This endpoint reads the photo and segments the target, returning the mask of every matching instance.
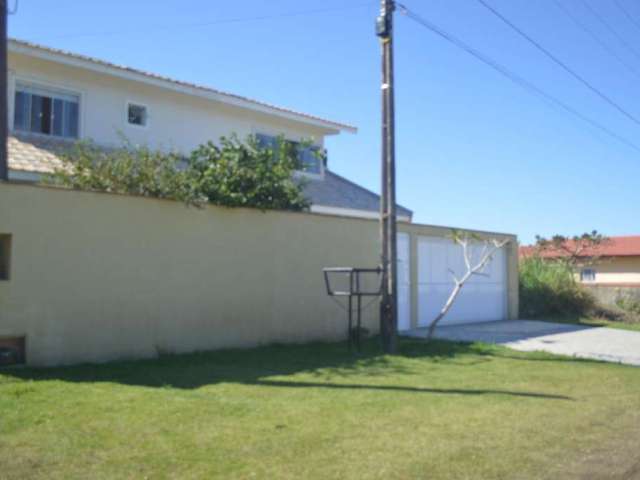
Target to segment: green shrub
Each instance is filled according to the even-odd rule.
[[[62,186],[75,189],[145,196],[183,201],[188,204],[197,205],[206,202],[206,198],[190,187],[189,174],[181,165],[184,161],[176,154],[165,154],[145,147],[135,148],[127,143],[120,148],[104,149],[89,141],[79,141],[71,148],[60,155],[63,165],[52,174],[42,179],[44,183]]]
[[[565,263],[556,261],[544,260],[537,256],[521,259],[519,267],[520,313],[522,317],[534,318],[546,316],[562,316],[585,315],[592,311],[595,307],[596,303],[592,295],[584,288],[576,282],[571,267]]]
[[[626,312],[636,315],[640,315],[640,300],[635,299],[630,297],[621,297],[616,300],[616,305],[620,308]]]
[[[208,203],[232,207],[249,207],[262,209],[297,210],[307,210],[310,204],[303,194],[303,182],[293,174],[300,166],[298,145],[280,138],[276,147],[272,148],[259,146],[255,137],[249,136],[244,142],[233,136],[229,138],[222,137],[218,146],[210,142],[199,147],[187,158],[142,147],[134,147],[125,141],[125,146],[118,148],[104,149],[90,142],[79,142],[60,156],[63,166],[42,180],[46,183],[77,189],[129,194],[176,200],[192,205],[199,206]]]
[[[297,146],[280,138],[275,149],[260,147],[254,137],[249,137],[244,143],[235,136],[221,137],[219,146],[209,142],[197,148],[191,155],[188,162],[188,169],[191,183],[210,203],[232,207],[252,207],[261,209],[298,210],[307,210],[310,202],[303,196],[301,179],[294,178],[294,172],[300,168]]]

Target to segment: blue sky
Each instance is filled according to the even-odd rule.
[[[398,201],[414,210],[416,222],[518,233],[522,242],[532,241],[535,234],[575,234],[595,228],[608,235],[640,234],[640,153],[528,94],[487,67],[400,14],[396,15],[396,80]],[[379,3],[354,0],[271,0],[237,0],[233,2],[193,0],[83,2],[78,0],[20,0],[18,12],[9,18],[10,35],[237,93],[358,126],[358,135],[343,134],[327,141],[331,169],[379,192],[379,79],[379,46],[372,30]],[[631,22],[613,1],[585,0],[613,28],[613,33],[578,0],[558,0],[625,61],[626,66],[574,24],[552,0],[489,0],[489,3],[631,113],[640,117],[639,73],[640,69],[640,27]],[[640,128],[577,82],[473,0],[405,0],[407,6],[620,135],[640,145]],[[618,1],[640,25],[640,4],[630,0]],[[300,11],[336,9],[307,15],[289,15]],[[256,17],[282,16],[258,21]]]

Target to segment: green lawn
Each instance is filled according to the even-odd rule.
[[[476,479],[581,478],[586,468],[603,469],[608,462],[623,473],[640,448],[640,368],[537,354],[525,354],[494,346],[402,340],[398,356],[378,355],[376,342],[370,341],[361,355],[348,354],[343,343],[269,347],[168,357],[157,360],[62,368],[0,370],[0,478],[44,478],[49,479],[116,478],[421,479]]]

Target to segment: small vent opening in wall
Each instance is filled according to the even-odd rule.
[[[7,234],[0,234],[0,281],[5,280],[9,280],[10,272],[11,243],[11,235]]]
[[[24,336],[12,337],[4,337],[0,336],[0,366],[17,365],[25,363],[26,359],[26,340]]]

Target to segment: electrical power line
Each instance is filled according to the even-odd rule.
[[[640,126],[640,120],[617,103],[597,88],[544,47],[489,4],[484,0],[475,0],[478,2],[504,23],[534,46],[565,71],[589,89],[599,97],[632,121]]]
[[[512,82],[528,92],[541,98],[549,104],[561,109],[633,149],[640,153],[640,147],[624,137],[616,133],[605,126],[583,114],[561,100],[543,90],[476,49],[467,44],[461,40],[420,16],[402,4],[397,4],[403,14],[408,18],[414,21],[471,55],[478,60],[492,68]]]
[[[602,15],[601,15],[585,0],[580,0],[586,9],[590,11],[592,15],[596,17],[610,32],[614,36],[632,53],[640,60],[640,53],[621,36]]]
[[[622,4],[619,0],[614,0],[614,1],[616,5],[623,13],[633,25],[635,25],[638,30],[640,30],[640,22],[633,17],[629,12]]]
[[[557,7],[568,17],[582,30],[586,33],[606,51],[631,72],[640,78],[640,72],[622,57],[612,48],[599,38],[597,34],[588,27],[575,16],[571,12],[560,0],[553,0]]]
[[[72,34],[59,35],[51,38],[62,39],[84,37],[93,37],[142,34],[155,31],[169,31],[193,29],[225,24],[230,24],[252,22],[271,20],[301,16],[307,16],[345,11],[371,6],[377,2],[370,1],[363,3],[337,7],[314,9],[251,17],[244,17],[228,18],[196,23],[177,25],[160,25],[134,29],[97,32],[91,32]]]

